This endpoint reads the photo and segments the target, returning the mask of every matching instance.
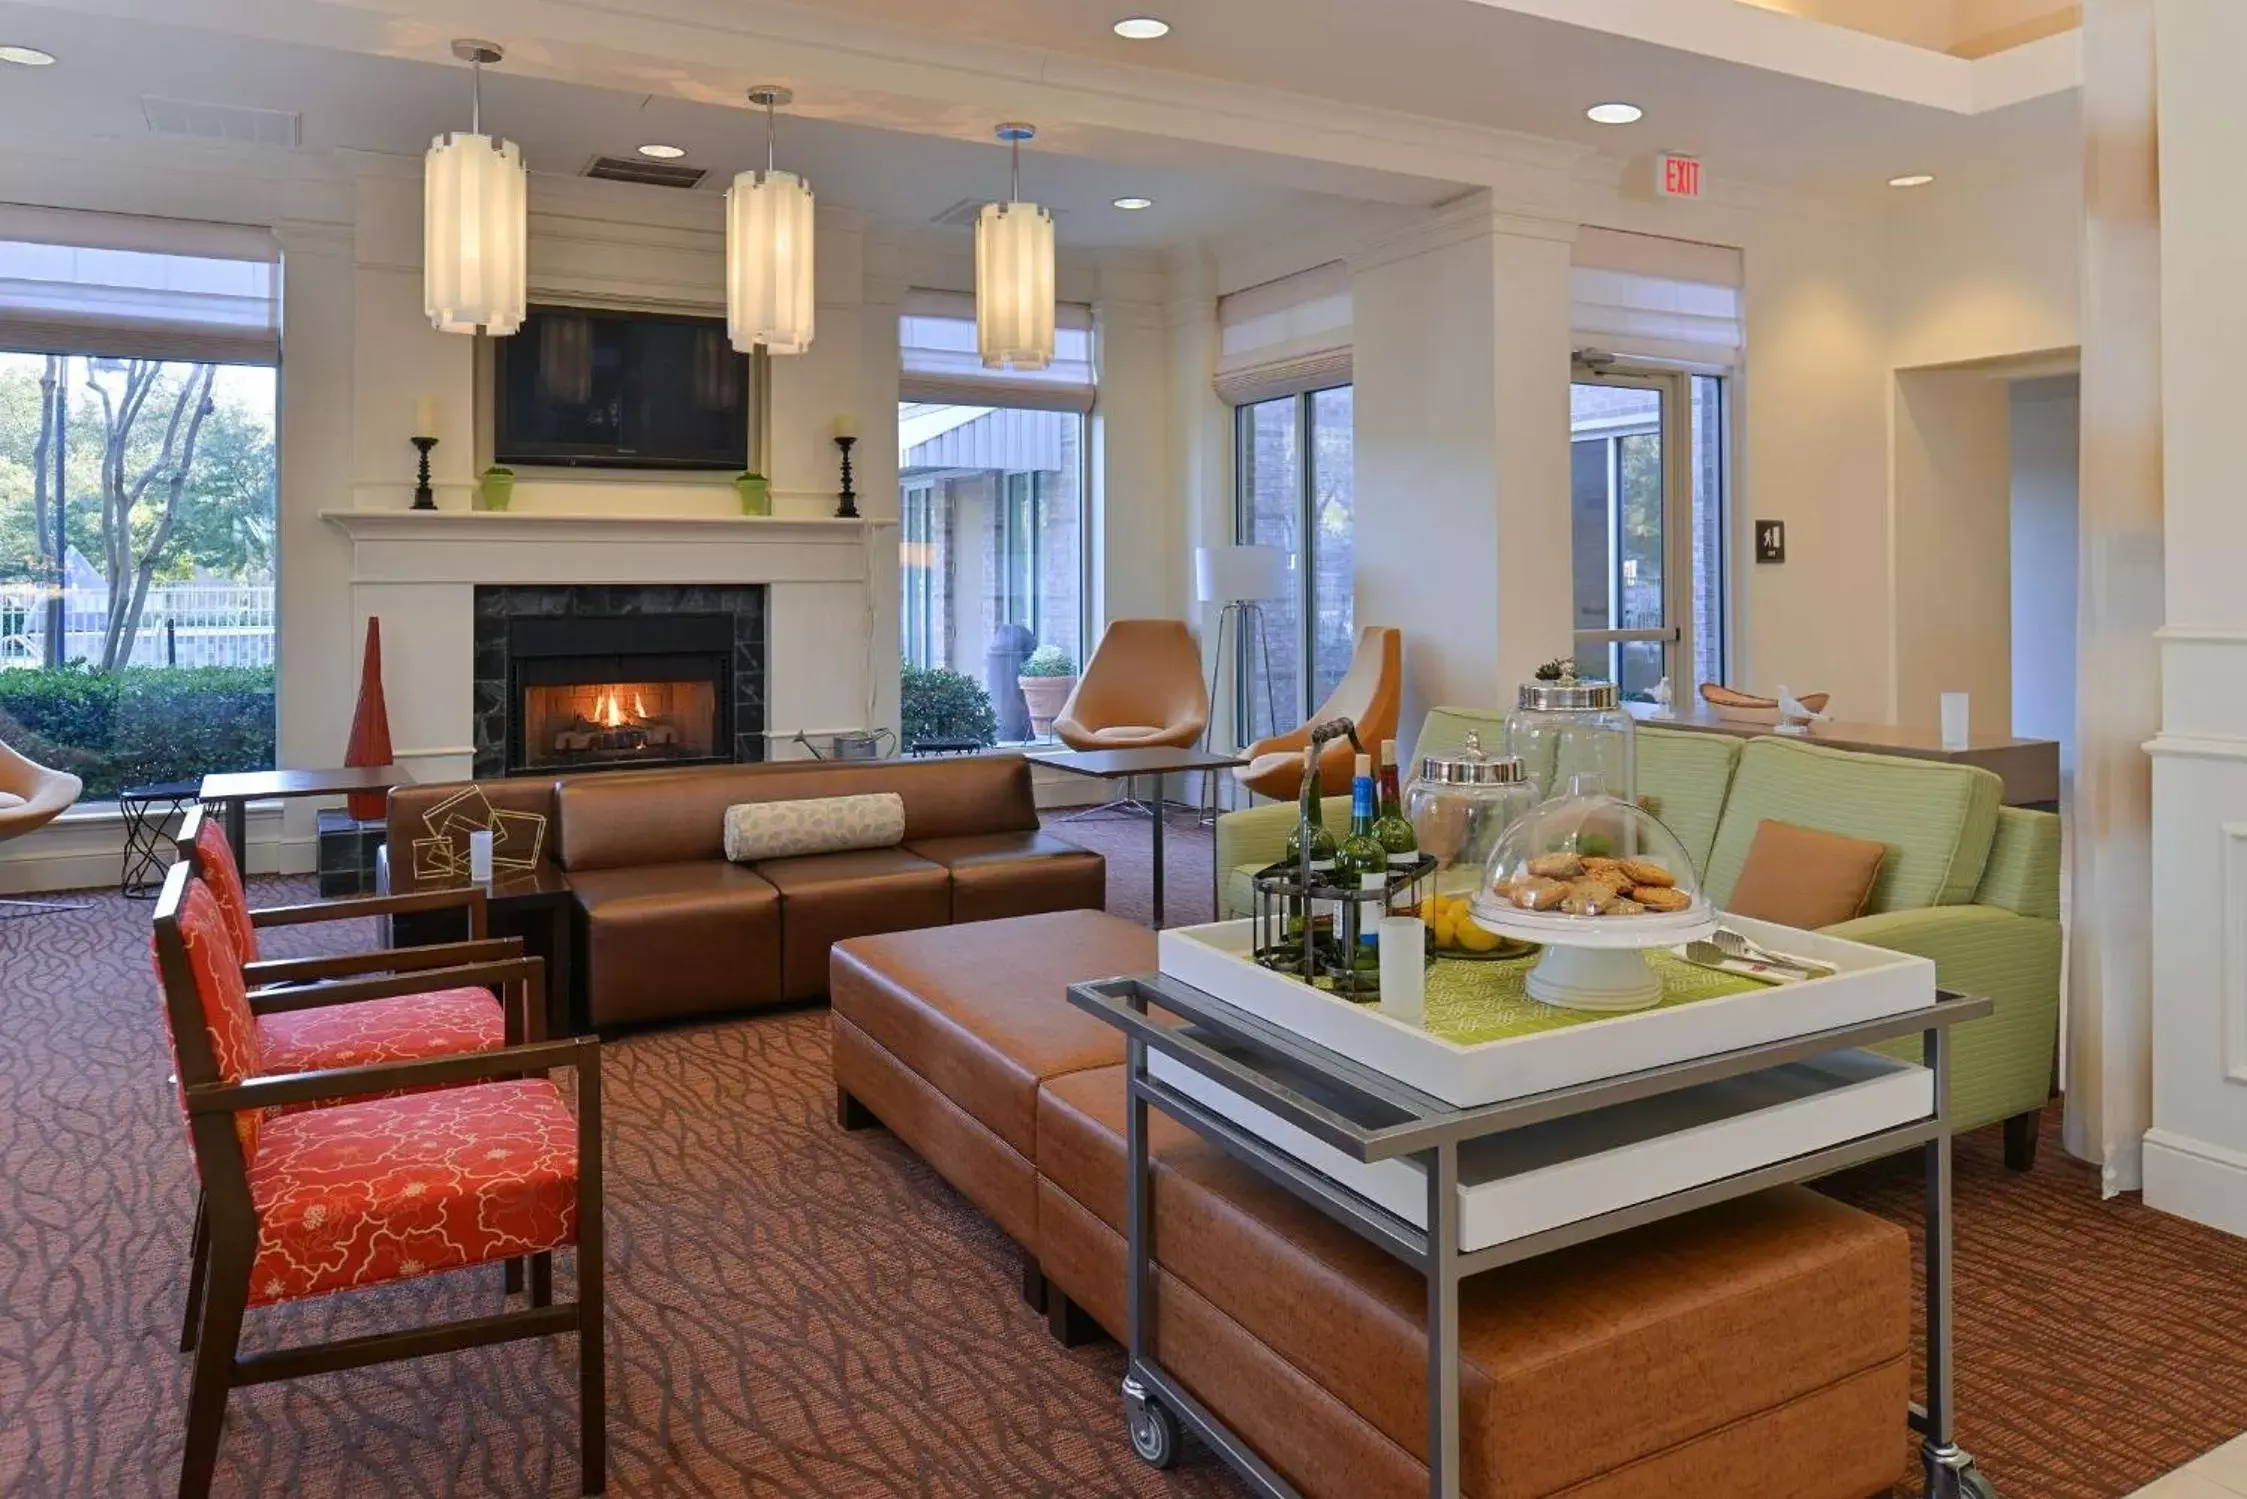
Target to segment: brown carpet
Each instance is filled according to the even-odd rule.
[[[1060,1352],[1018,1298],[1013,1250],[993,1227],[888,1135],[832,1128],[825,1012],[808,1010],[639,1035],[607,1047],[612,1493],[620,1495],[965,1496],[1227,1495],[1242,1492],[1204,1455],[1163,1476],[1137,1465],[1120,1436],[1115,1348]],[[166,1495],[176,1479],[187,1367],[175,1347],[192,1184],[145,959],[147,906],[103,896],[90,911],[0,924],[0,1496]],[[2090,1172],[2047,1150],[2035,1174],[2007,1175],[1987,1135],[1960,1148],[1960,1337],[1965,1438],[2008,1499],[2109,1499],[2247,1427],[2247,1245],[2124,1203],[2100,1205]],[[238,1391],[231,1405],[218,1491],[230,1495],[564,1495],[576,1493],[574,1341],[560,1338]],[[496,1270],[251,1315],[256,1346],[491,1309]],[[1117,856],[1111,886],[1143,903],[1147,826],[1122,820],[1062,829]],[[1889,1169],[1851,1177],[1837,1192],[1903,1222],[1916,1213],[1916,1174]],[[1207,907],[1207,843],[1179,824],[1174,922]],[[260,882],[260,903],[308,898],[304,882]],[[327,949],[363,944],[365,934],[335,931],[316,939]]]

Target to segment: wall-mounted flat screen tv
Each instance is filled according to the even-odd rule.
[[[499,464],[688,470],[744,470],[748,459],[750,361],[731,346],[724,319],[534,304],[517,334],[496,340],[494,458]]]

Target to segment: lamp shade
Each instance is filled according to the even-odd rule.
[[[425,159],[425,309],[436,329],[450,333],[510,335],[520,328],[526,311],[526,171],[520,149],[513,143],[473,132],[437,136]]]
[[[1054,228],[1051,214],[1035,204],[1012,201],[985,205],[978,216],[976,234],[976,317],[978,349],[983,366],[993,369],[1044,370],[1054,358],[1056,305]]]
[[[804,179],[781,170],[737,174],[727,195],[727,253],[728,329],[733,347],[745,353],[761,345],[774,354],[798,354],[809,348],[814,334],[814,195]]]
[[[1195,560],[1197,594],[1199,602],[1224,604],[1272,599],[1286,596],[1291,590],[1292,554],[1282,548],[1259,545],[1231,545],[1196,549]]]

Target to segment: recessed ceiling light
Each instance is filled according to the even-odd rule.
[[[1126,196],[1115,199],[1112,206],[1120,210],[1135,211],[1147,209],[1153,207],[1153,199],[1141,196]]]
[[[660,160],[671,160],[683,157],[687,154],[686,149],[675,145],[660,143],[641,144],[637,149],[639,155]]]
[[[55,55],[37,48],[13,44],[0,46],[0,62],[33,67],[52,65],[56,60]]]
[[[1893,188],[1913,188],[1931,184],[1936,180],[1933,174],[1919,173],[1900,176],[1890,179],[1888,185]]]
[[[1644,110],[1638,106],[1624,102],[1609,102],[1595,105],[1587,110],[1587,117],[1594,122],[1606,125],[1622,125],[1634,123],[1643,118]]]
[[[1132,40],[1154,40],[1167,35],[1171,29],[1169,23],[1153,17],[1133,17],[1118,21],[1112,29],[1118,36]]]

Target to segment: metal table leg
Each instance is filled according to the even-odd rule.
[[[1164,926],[1165,830],[1165,810],[1166,776],[1160,773],[1155,776],[1155,794],[1152,805],[1152,844],[1153,866],[1151,879],[1152,927],[1158,931]]]
[[[1428,1313],[1428,1493],[1431,1499],[1460,1499],[1461,1483],[1460,1392],[1459,1388],[1458,1147],[1447,1143],[1423,1156],[1428,1186],[1427,1222],[1428,1226],[1427,1281]]]
[[[1950,1129],[1950,1037],[1947,1027],[1927,1031],[1923,1045],[1924,1064],[1932,1071],[1937,1113],[1945,1128],[1924,1146],[1925,1199],[1922,1224],[1925,1289],[1927,1399],[1922,1424],[1924,1482],[1927,1499],[1995,1499],[1995,1489],[1976,1470],[1974,1459],[1956,1444],[1952,1297],[1954,1277],[1952,1222],[1953,1157]]]

